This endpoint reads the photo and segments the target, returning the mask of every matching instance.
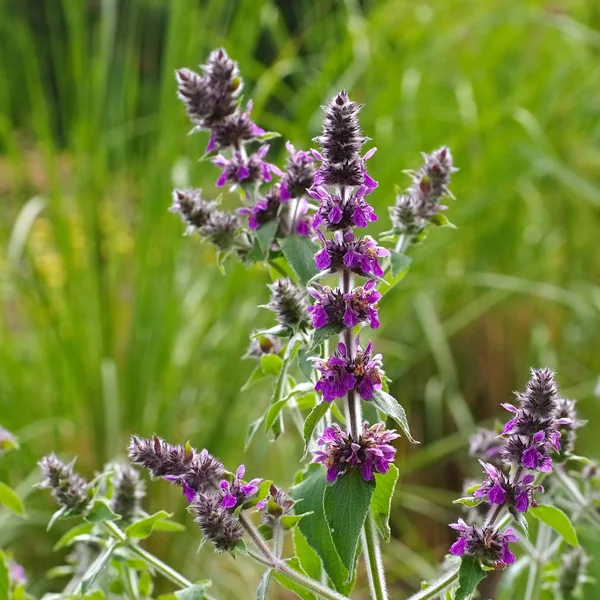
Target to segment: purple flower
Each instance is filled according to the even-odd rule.
[[[11,582],[15,585],[21,586],[25,586],[27,583],[27,579],[25,571],[22,565],[11,559],[8,563],[8,570],[10,582]]]
[[[383,277],[384,272],[379,263],[379,258],[390,255],[388,250],[378,246],[373,238],[369,236],[356,239],[352,232],[346,232],[336,231],[332,239],[327,240],[318,229],[317,234],[323,245],[323,249],[315,254],[315,262],[318,270],[329,270],[334,272],[347,268],[358,275],[365,276]]]
[[[248,225],[251,230],[255,230],[261,226],[276,219],[278,215],[281,206],[280,189],[279,184],[275,184],[263,199],[259,199],[252,208],[246,207],[237,209],[236,213],[249,216]]]
[[[351,371],[351,366],[345,345],[339,342],[336,354],[325,360],[317,358],[313,358],[315,368],[321,373],[320,378],[315,386],[315,390],[322,393],[324,401],[330,402],[337,398],[342,398],[346,396],[349,391],[353,389],[356,383],[356,379]]]
[[[262,479],[254,479],[247,484],[243,482],[242,478],[245,472],[245,465],[240,465],[237,470],[234,478],[231,483],[225,480],[221,480],[220,487],[223,495],[221,503],[221,506],[225,508],[234,508],[236,505],[241,504],[247,499],[254,495],[257,491]]]
[[[313,462],[323,464],[327,469],[327,482],[333,482],[338,477],[343,475],[349,468],[358,467],[364,481],[371,481],[376,473],[385,474],[394,460],[396,449],[389,443],[400,436],[393,430],[385,430],[385,423],[378,423],[370,427],[366,422],[363,426],[362,436],[355,441],[350,434],[346,433],[336,424],[326,428],[318,440],[319,449],[313,452],[314,457]]]
[[[315,283],[313,288],[308,289],[309,294],[317,301],[308,310],[312,315],[314,328],[320,328],[328,324],[342,325],[346,327],[353,327],[362,322],[368,322],[373,329],[379,327],[377,302],[382,296],[374,289],[376,284],[375,280],[369,280],[364,287],[356,287],[349,293],[344,295],[339,288],[332,289]]]
[[[357,381],[356,390],[363,400],[371,400],[374,390],[381,389],[384,375],[382,359],[382,354],[377,354],[373,355],[373,345],[370,341],[365,350],[363,351],[360,345],[359,335],[356,339],[356,350],[354,359],[352,365],[352,371]]]
[[[280,183],[282,187],[281,194],[282,201],[286,201],[292,198],[301,198],[313,184],[313,166],[314,160],[310,153],[303,151],[296,151],[293,145],[288,141],[286,144],[286,149],[290,155],[287,160],[285,172]]]
[[[348,198],[342,199],[339,193],[329,193],[324,187],[320,186],[308,190],[309,195],[320,202],[318,211],[313,221],[315,228],[325,223],[327,230],[342,230],[353,226],[358,227],[367,227],[368,223],[376,221],[377,217],[373,209],[366,201],[364,197],[367,192],[367,186],[363,184],[350,194]]]
[[[213,493],[205,495],[200,493],[196,497],[190,507],[195,512],[195,521],[199,526],[205,538],[213,543],[217,552],[232,551],[238,542],[244,536],[244,530],[234,512],[229,509],[222,506],[222,500],[218,495]]]
[[[252,100],[249,100],[245,111],[241,113],[237,112],[222,121],[215,123],[211,126],[211,135],[207,146],[204,152],[208,153],[214,150],[233,146],[234,148],[238,149],[242,143],[253,140],[266,133],[250,119],[250,113],[252,106]]]
[[[463,519],[459,518],[457,523],[450,524],[450,527],[460,532],[460,537],[450,548],[450,553],[458,556],[467,555],[474,556],[487,566],[496,569],[502,569],[515,562],[515,555],[509,550],[509,543],[519,541],[512,528],[501,532],[490,527],[468,526]]]
[[[220,154],[213,158],[212,162],[216,165],[222,168],[222,172],[216,183],[216,187],[222,187],[228,182],[234,185],[243,184],[250,184],[263,181],[267,182],[271,181],[271,173],[281,176],[282,172],[274,165],[263,160],[269,149],[268,145],[264,145],[259,148],[257,152],[246,158],[238,150],[234,153],[233,157],[229,159]]]

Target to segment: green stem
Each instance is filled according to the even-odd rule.
[[[599,519],[594,511],[590,510],[591,504],[583,495],[575,483],[565,471],[563,465],[556,465],[553,472],[563,485],[565,490],[578,505],[582,508],[585,515],[596,526],[600,527],[600,517]]]
[[[240,514],[239,518],[240,522],[256,546],[262,556],[252,551],[248,551],[250,556],[262,564],[283,574],[305,588],[328,600],[349,600],[348,598],[312,579],[292,569],[282,560],[273,554],[251,522],[247,519],[245,515]]]
[[[371,595],[374,600],[388,600],[388,596],[383,563],[379,543],[378,535],[371,512],[369,512],[366,519],[362,534],[364,553],[365,566],[367,571]]]
[[[459,571],[455,570],[445,575],[425,589],[410,597],[408,600],[426,600],[435,598],[458,579]]]
[[[544,550],[548,545],[551,532],[550,528],[544,524],[540,522],[535,551],[535,555],[531,557],[530,570],[524,600],[538,600],[542,589],[544,561]]]

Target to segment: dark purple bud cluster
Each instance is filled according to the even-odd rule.
[[[283,326],[293,330],[304,327],[308,324],[308,319],[307,306],[304,292],[297,287],[290,279],[281,279],[268,286],[271,292],[270,303],[265,307],[274,312],[278,323]]]
[[[485,502],[493,508],[483,527],[467,525],[463,520],[450,526],[461,532],[459,539],[450,549],[450,553],[458,555],[467,554],[477,557],[487,566],[500,569],[514,561],[514,555],[508,549],[508,542],[518,541],[511,529],[502,533],[494,528],[494,523],[503,508],[507,508],[513,515],[526,512],[531,506],[538,506],[533,494],[543,491],[543,487],[535,484],[536,472],[549,472],[553,469],[550,453],[560,450],[560,427],[571,426],[576,419],[573,403],[561,400],[554,379],[554,373],[550,368],[533,369],[525,392],[516,394],[519,401],[519,408],[508,403],[502,406],[515,415],[505,426],[502,434],[498,436],[487,430],[480,430],[471,440],[471,454],[479,457],[486,475],[484,482],[473,493],[474,498]],[[511,465],[511,473],[507,474],[503,469],[501,460]]]
[[[362,433],[358,440],[353,439],[351,434],[345,432],[336,424],[326,428],[318,439],[318,449],[313,452],[313,462],[323,464],[327,469],[327,481],[332,482],[352,468],[358,468],[364,480],[369,481],[373,479],[375,473],[385,474],[388,470],[395,457],[396,449],[390,443],[400,435],[393,430],[385,430],[385,423],[378,423],[370,427],[364,422]]]
[[[144,483],[141,479],[138,471],[129,465],[124,465],[116,464],[113,469],[113,477],[112,481],[113,489],[111,504],[112,509],[116,514],[120,515],[125,522],[132,521],[141,511],[140,503],[145,494],[145,488]]]
[[[89,484],[84,478],[74,471],[74,466],[75,460],[67,464],[57,458],[53,452],[43,458],[39,463],[42,473],[42,480],[38,487],[50,489],[52,496],[59,505],[67,510],[69,515],[79,514],[85,511],[88,507],[90,500],[88,493]]]
[[[559,422],[558,429],[560,434],[561,444],[561,456],[566,456],[572,453],[575,446],[577,435],[577,429],[585,425],[586,421],[579,419],[576,410],[576,401],[571,399],[559,398],[557,405],[555,416]]]
[[[308,189],[313,186],[314,178],[314,160],[311,154],[302,150],[296,151],[293,145],[288,141],[286,144],[286,148],[289,154],[286,164],[286,168],[281,181],[281,197],[282,201],[287,201],[294,198],[299,198],[305,195]]]
[[[451,196],[448,188],[452,173],[458,170],[453,165],[453,158],[448,148],[443,147],[428,155],[423,153],[425,164],[416,172],[409,172],[413,182],[405,194],[397,196],[395,206],[390,209],[392,222],[396,233],[404,234],[412,237],[418,235],[438,212],[447,208],[439,203],[444,196]]]
[[[231,510],[222,505],[222,500],[216,495],[197,494],[191,503],[190,508],[193,512],[195,516],[195,520],[206,539],[212,543],[218,552],[232,551],[244,535],[244,530],[237,517],[233,514]]]
[[[246,156],[240,151],[234,152],[232,156],[228,158],[220,154],[211,160],[216,165],[222,169],[222,173],[217,180],[216,186],[221,187],[228,183],[232,185],[250,185],[259,184],[263,182],[270,182],[272,178],[272,173],[281,176],[282,172],[273,164],[263,161],[269,149],[267,144],[261,146],[256,152]]]

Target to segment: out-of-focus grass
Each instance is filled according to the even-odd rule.
[[[419,166],[418,152],[448,144],[461,170],[455,178],[450,214],[459,231],[438,230],[415,252],[410,277],[382,303],[383,328],[377,336],[396,395],[405,405],[422,446],[399,449],[402,483],[393,517],[395,538],[386,555],[394,598],[432,574],[426,562],[440,558],[449,542],[444,522],[453,514],[445,488],[456,489],[473,464],[466,464],[464,445],[473,423],[500,416],[499,403],[525,383],[529,364],[556,366],[563,389],[580,399],[581,412],[592,422],[579,450],[600,456],[592,430],[600,412],[591,392],[599,372],[600,256],[596,250],[600,220],[600,10],[594,1],[508,3],[503,1],[408,2],[403,0],[296,2],[262,0],[137,2],[0,2],[0,171],[3,317],[0,332],[0,423],[22,435],[23,450],[2,462],[2,477],[26,478],[41,455],[51,449],[77,455],[86,475],[124,448],[132,431],[205,445],[227,462],[241,461],[245,430],[267,399],[261,388],[238,392],[252,365],[240,361],[250,328],[269,318],[254,306],[265,299],[266,274],[232,265],[222,278],[209,249],[181,236],[181,223],[166,212],[173,181],[198,185],[211,194],[215,173],[210,165],[196,163],[206,139],[186,135],[189,125],[174,93],[173,69],[198,64],[213,46],[224,45],[239,62],[260,124],[307,148],[319,128],[320,105],[341,86],[366,105],[361,114],[363,128],[379,149],[369,166],[381,185],[372,197],[384,229],[394,183],[405,184],[402,169]],[[155,542],[155,550],[191,577],[213,576],[219,597],[244,598],[255,571],[226,557],[214,561],[206,549],[194,559],[198,535],[191,525],[188,534]],[[44,588],[40,566],[49,566],[51,544],[42,529],[50,503],[33,493],[29,522],[1,517],[0,544],[9,543],[33,574],[34,590]],[[286,484],[300,451],[292,433],[273,445],[255,442],[245,460],[251,474],[273,476]],[[157,483],[151,486],[152,505],[182,506],[178,494]],[[427,504],[414,502],[426,486]]]

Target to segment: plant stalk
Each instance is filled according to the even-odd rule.
[[[550,528],[545,524],[540,522],[535,550],[535,555],[531,557],[530,570],[524,600],[538,600],[542,590],[544,562],[544,550],[548,545],[550,540],[551,532]]]
[[[364,553],[365,566],[367,571],[371,595],[374,600],[388,600],[388,596],[384,569],[377,531],[372,514],[369,512],[366,519],[362,534],[362,538]]]
[[[458,579],[459,571],[455,570],[447,574],[422,591],[410,597],[408,600],[427,600],[437,598],[441,593]]]

